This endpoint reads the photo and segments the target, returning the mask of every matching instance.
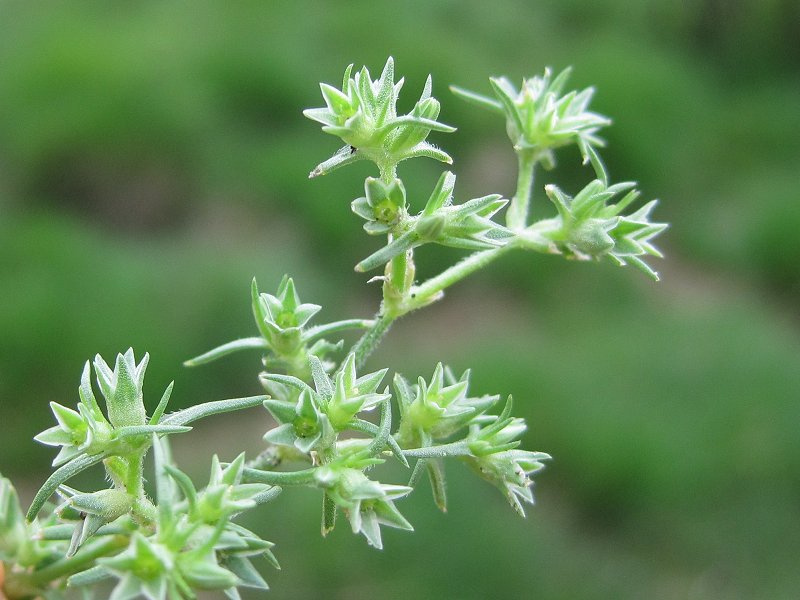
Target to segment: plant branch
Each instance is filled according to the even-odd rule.
[[[390,328],[396,317],[385,314],[377,314],[372,327],[368,329],[350,350],[355,354],[356,368],[361,369],[364,365],[367,359],[377,347]]]
[[[517,230],[522,229],[526,226],[529,210],[534,177],[534,173],[537,160],[535,154],[529,150],[517,150],[518,164],[518,176],[516,192],[512,199],[506,214],[506,225],[511,229]]]

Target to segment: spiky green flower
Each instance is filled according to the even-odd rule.
[[[341,342],[333,343],[327,340],[325,336],[352,329],[363,329],[371,326],[373,321],[364,319],[353,319],[338,321],[316,326],[309,326],[309,321],[321,310],[319,305],[302,302],[291,278],[285,275],[280,283],[276,294],[260,293],[255,278],[251,286],[251,307],[260,337],[245,338],[226,343],[184,363],[188,366],[195,366],[207,363],[237,351],[247,349],[259,349],[265,352],[263,362],[269,371],[285,372],[304,377],[310,375],[308,368],[309,356],[315,356],[324,359],[327,354],[341,347]]]
[[[594,91],[591,87],[578,92],[574,91],[561,95],[572,69],[565,69],[554,78],[548,67],[542,76],[524,79],[519,90],[507,77],[489,78],[496,100],[452,85],[451,90],[458,96],[468,101],[502,115],[506,117],[506,131],[516,151],[533,153],[546,169],[555,166],[554,150],[570,144],[577,144],[584,156],[584,162],[591,160],[600,174],[605,172],[595,150],[596,146],[603,146],[604,142],[596,135],[599,129],[611,123],[608,118],[587,109]]]
[[[544,467],[542,461],[550,459],[549,455],[544,453],[519,450],[520,438],[527,428],[524,419],[511,417],[512,399],[509,397],[500,416],[485,416],[471,426],[467,442],[470,454],[463,458],[479,475],[500,489],[513,507],[522,517],[526,516],[521,502],[533,503],[531,475]]]
[[[466,371],[460,378],[456,378],[450,369],[438,363],[429,382],[420,377],[416,385],[412,386],[399,374],[395,376],[394,382],[401,418],[396,440],[403,447],[429,446],[433,441],[446,439],[467,425],[470,421],[490,408],[499,399],[497,395],[474,397],[469,396],[469,381],[470,371]]]
[[[371,235],[386,234],[390,232],[407,217],[406,193],[402,180],[395,178],[391,183],[387,184],[376,178],[368,177],[365,182],[365,196],[358,198],[352,202],[351,207],[353,212],[367,221],[363,226],[365,231]]]
[[[440,177],[423,210],[419,215],[405,219],[399,231],[395,228],[395,237],[385,246],[360,262],[356,267],[357,271],[365,272],[383,265],[395,257],[413,248],[430,243],[451,247],[470,250],[490,249],[502,246],[513,236],[506,228],[492,221],[492,217],[509,202],[496,193],[467,201],[461,204],[453,204],[453,192],[456,178],[452,172],[444,172]]]
[[[608,186],[598,179],[586,185],[573,199],[553,184],[545,187],[547,194],[559,212],[556,218],[538,222],[520,234],[523,242],[533,244],[548,244],[550,252],[563,254],[569,258],[580,260],[602,259],[607,256],[620,266],[630,264],[657,281],[659,276],[642,258],[648,255],[663,258],[661,252],[653,245],[652,240],[667,228],[669,224],[650,221],[650,214],[658,201],[652,200],[631,214],[622,214],[625,209],[639,198],[640,193],[634,189],[635,183],[627,182]],[[618,202],[609,202],[617,195],[627,192]]]
[[[94,366],[97,383],[105,400],[108,414],[108,420],[96,400],[90,380],[90,363],[85,364],[79,389],[78,412],[53,402],[50,405],[58,425],[39,433],[34,439],[43,444],[62,447],[53,462],[54,466],[62,465],[82,455],[121,455],[136,449],[145,448],[150,442],[150,436],[152,432],[171,433],[189,431],[190,427],[159,425],[156,421],[148,424],[143,398],[143,382],[149,355],[145,354],[141,362],[136,365],[133,348],[122,354],[118,354],[113,371],[99,354],[95,357]],[[164,393],[158,409],[162,414],[170,395],[172,383]]]
[[[324,488],[327,497],[338,507],[343,509],[351,525],[353,533],[364,535],[369,544],[379,549],[383,548],[380,525],[412,531],[414,529],[394,505],[394,501],[409,494],[413,488],[406,486],[385,484],[371,480],[359,469],[328,467],[319,468],[317,477],[320,487]]]
[[[279,424],[264,435],[264,441],[275,444],[293,446],[305,454],[333,439],[335,435],[333,428],[327,416],[323,411],[322,403],[319,395],[310,388],[305,388],[299,395],[295,403],[285,401],[268,399],[263,404]]]
[[[367,159],[376,163],[383,173],[393,173],[395,166],[404,159],[420,156],[426,156],[449,164],[453,161],[447,154],[425,141],[431,131],[451,132],[456,130],[437,121],[440,108],[439,102],[431,96],[432,82],[429,76],[419,99],[409,115],[398,116],[396,106],[398,96],[404,80],[394,82],[394,60],[389,56],[379,79],[373,81],[366,66],[351,77],[353,64],[347,68],[344,75],[341,90],[324,83],[320,86],[326,106],[321,108],[306,109],[303,115],[322,124],[322,130],[338,137],[347,144],[330,158],[319,165],[310,173],[309,177],[324,175],[340,167],[361,160]]]
[[[534,501],[532,490],[533,481],[530,476],[545,467],[542,461],[552,458],[546,453],[514,449],[475,457],[468,457],[464,459],[481,477],[491,483],[499,489],[519,515],[524,517],[525,513],[522,501],[532,505]]]
[[[378,393],[378,388],[386,373],[386,369],[358,377],[355,368],[355,355],[350,353],[332,380],[317,357],[310,358],[315,386],[314,390],[298,378],[265,373],[262,378],[267,389],[277,397],[266,400],[264,405],[279,424],[264,436],[265,441],[276,444],[292,446],[305,453],[322,446],[330,446],[338,432],[351,427],[357,414],[366,411],[370,411],[391,396],[387,393]]]

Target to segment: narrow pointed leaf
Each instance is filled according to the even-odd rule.
[[[325,536],[334,529],[338,509],[336,503],[331,499],[326,490],[323,490],[322,530],[322,535]]]
[[[498,114],[503,114],[503,108],[501,103],[491,98],[478,94],[457,86],[451,85],[449,88],[452,93],[458,97],[474,105],[481,107]]]
[[[315,167],[309,174],[309,178],[313,178],[327,174],[341,167],[342,167],[367,158],[349,145],[343,147],[332,156]]]
[[[255,396],[217,401],[200,404],[169,415],[161,420],[161,425],[183,425],[208,416],[250,408],[261,405],[268,397],[264,395]]]
[[[366,272],[384,265],[397,255],[410,249],[418,242],[419,238],[418,233],[411,231],[396,239],[368,257],[362,261],[356,266],[355,270],[359,272]]]
[[[166,388],[158,405],[150,419],[149,425],[157,425],[167,407],[174,385],[174,380]]]
[[[208,363],[238,351],[250,349],[265,349],[269,347],[267,343],[262,337],[251,337],[232,341],[217,347],[205,353],[184,362],[183,364],[188,367],[192,367]]]
[[[192,431],[192,427],[177,425],[156,424],[158,425],[127,426],[116,428],[114,432],[116,436],[120,440],[143,435],[155,434],[162,435]]]
[[[437,507],[443,512],[447,512],[447,508],[446,487],[444,469],[441,459],[435,459],[427,462],[427,470],[431,486],[434,501]]]
[[[49,498],[53,495],[60,485],[64,483],[74,476],[81,472],[102,461],[105,456],[104,454],[98,454],[96,455],[82,455],[74,459],[61,467],[51,474],[36,494],[26,516],[27,521],[32,521],[36,516]]]

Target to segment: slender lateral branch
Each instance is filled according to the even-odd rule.
[[[377,347],[390,328],[395,318],[386,314],[378,314],[372,327],[365,332],[351,350],[355,355],[357,369],[362,368],[368,358]]]
[[[412,300],[409,308],[409,312],[417,309],[439,299],[442,295],[443,290],[447,288],[484,267],[516,247],[516,243],[510,242],[503,247],[477,252],[467,257],[436,276],[426,281],[421,285],[413,287],[411,291]]]

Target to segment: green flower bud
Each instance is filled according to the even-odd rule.
[[[584,254],[592,257],[599,258],[613,248],[615,244],[613,239],[608,233],[616,224],[617,219],[604,220],[598,219],[589,219],[570,232],[569,241],[575,254]]]
[[[455,129],[436,121],[439,111],[439,102],[431,97],[431,78],[427,79],[421,97],[410,114],[398,116],[396,107],[397,99],[404,80],[394,82],[394,61],[389,57],[379,78],[373,81],[366,66],[352,76],[352,64],[345,72],[341,91],[323,83],[321,89],[327,107],[304,110],[305,116],[322,124],[323,131],[337,136],[347,145],[314,169],[309,176],[314,177],[359,160],[368,159],[376,163],[382,170],[414,156],[426,156],[449,163],[453,160],[445,153],[425,142],[431,131],[451,132]]]

